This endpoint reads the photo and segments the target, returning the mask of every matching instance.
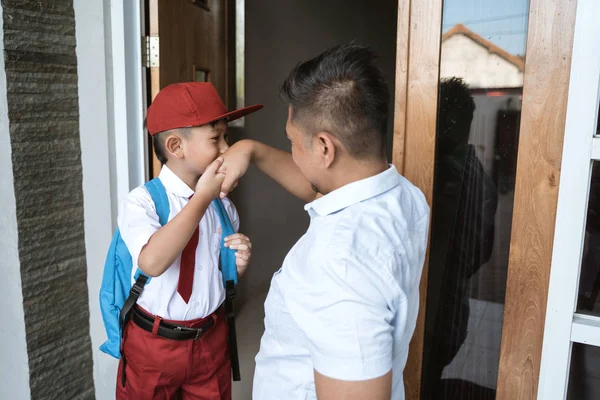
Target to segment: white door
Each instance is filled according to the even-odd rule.
[[[577,10],[561,174],[552,263],[546,316],[538,399],[548,400],[559,399],[585,400],[600,399],[600,299],[598,288],[600,284],[600,139],[598,126],[600,62],[600,0],[578,0]]]

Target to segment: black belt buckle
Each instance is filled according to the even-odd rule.
[[[173,329],[180,332],[195,332],[195,337],[192,339],[194,340],[198,340],[204,332],[202,328],[191,328],[180,326],[178,326]]]

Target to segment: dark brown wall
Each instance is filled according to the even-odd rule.
[[[287,107],[279,101],[278,87],[298,62],[312,58],[330,47],[355,41],[359,44],[369,45],[379,52],[381,57],[380,64],[388,78],[392,96],[394,82],[397,9],[397,0],[303,0],[262,0],[258,1],[246,1],[246,104],[263,103],[266,108],[248,117],[242,135],[262,141],[276,147],[289,150],[289,144],[284,133],[287,114]],[[259,172],[252,168],[242,181],[234,196],[241,218],[241,231],[251,237],[254,247],[252,264],[241,285],[241,303],[249,296],[266,289],[273,273],[280,267],[287,252],[306,230],[309,221],[302,202],[294,198]],[[389,150],[391,150],[393,96],[391,97],[388,133]]]

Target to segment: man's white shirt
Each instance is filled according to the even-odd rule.
[[[352,381],[374,379],[393,370],[392,399],[404,400],[403,370],[407,359],[409,343],[415,327],[419,300],[419,284],[425,256],[429,221],[429,209],[422,192],[391,167],[378,175],[345,186],[305,206],[311,220],[308,230],[289,252],[280,270],[274,275],[265,305],[265,329],[256,363],[253,392],[253,399],[294,400],[316,399],[313,369],[324,375],[335,379]]]

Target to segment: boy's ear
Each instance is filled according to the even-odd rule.
[[[175,134],[171,134],[166,138],[165,143],[165,149],[168,154],[174,157],[181,158],[183,157],[182,138]]]

